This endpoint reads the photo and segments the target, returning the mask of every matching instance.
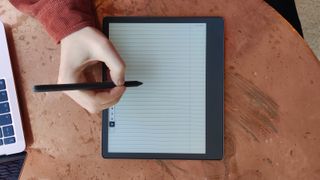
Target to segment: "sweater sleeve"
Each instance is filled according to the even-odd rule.
[[[47,31],[55,41],[57,43],[63,38],[70,34],[87,26],[95,26],[95,17],[91,0],[9,0],[15,7],[21,11],[34,17],[40,21],[44,26]]]

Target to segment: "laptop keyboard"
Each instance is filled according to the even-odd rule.
[[[0,79],[0,146],[16,143],[16,140],[14,136],[15,135],[14,130],[12,123],[12,118],[10,112],[10,107],[8,99],[8,94],[7,94],[5,81],[4,79]]]
[[[26,152],[22,152],[22,153],[10,155],[8,156],[0,156],[0,180],[18,180],[19,178],[20,172],[23,166],[24,160],[26,156]]]
[[[0,179],[7,180],[18,180],[21,168],[24,162],[24,159],[19,159],[21,160],[17,160],[0,164]]]

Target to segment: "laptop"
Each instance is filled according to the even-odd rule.
[[[25,141],[19,107],[15,86],[12,68],[9,54],[6,36],[5,31],[4,25],[0,20],[0,179],[18,179],[20,174],[26,154],[24,151],[26,146]]]

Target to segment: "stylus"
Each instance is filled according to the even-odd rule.
[[[54,84],[40,85],[36,85],[33,87],[33,91],[36,92],[43,92],[62,91],[81,90],[87,90],[104,89],[108,89],[116,87],[116,85],[112,82],[99,82],[95,83],[85,83],[65,84]],[[125,87],[136,87],[141,85],[144,83],[137,81],[126,81],[124,84]]]

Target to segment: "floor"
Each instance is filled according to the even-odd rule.
[[[320,6],[320,0],[295,0],[299,16],[302,24],[302,28],[304,33],[305,39],[313,50],[315,54],[318,58],[320,61],[320,10],[319,12]]]

